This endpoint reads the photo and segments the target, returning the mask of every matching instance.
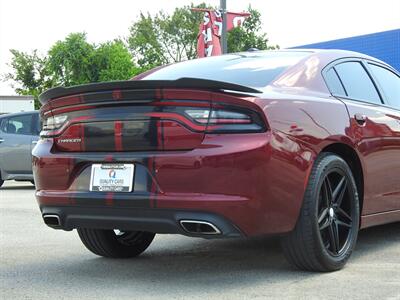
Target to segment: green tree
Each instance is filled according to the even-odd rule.
[[[251,48],[256,48],[260,50],[279,49],[279,45],[271,46],[269,45],[267,35],[261,31],[262,28],[261,13],[255,9],[249,6],[248,11],[251,15],[245,21],[242,26],[235,28],[228,32],[227,40],[229,53],[245,51]]]
[[[37,53],[37,49],[30,54],[13,49],[11,48],[12,58],[10,65],[14,72],[5,75],[5,79],[12,82],[12,86],[19,95],[33,95],[35,99],[44,91],[52,86],[52,82],[49,73],[47,57],[41,56]],[[39,108],[39,103],[35,100],[35,108]]]
[[[203,19],[203,13],[194,12],[189,9],[194,5],[188,5],[180,8],[176,8],[172,14],[167,14],[162,11],[153,16],[149,14],[140,14],[139,19],[130,28],[130,34],[127,39],[128,48],[122,40],[116,40],[97,45],[88,42],[85,33],[72,33],[63,40],[58,41],[51,47],[46,56],[40,56],[36,50],[31,53],[27,53],[16,50],[11,50],[12,58],[10,65],[14,71],[6,75],[6,79],[11,81],[17,93],[23,95],[33,95],[36,100],[36,105],[39,106],[38,95],[47,89],[59,85],[68,86],[93,82],[128,79],[137,74],[157,66],[197,57],[196,48],[199,25]],[[269,46],[266,34],[261,32],[261,13],[249,7],[250,16],[245,22],[243,26],[234,29],[228,33],[228,52],[244,51],[250,48],[267,49],[277,48],[277,46]],[[203,8],[211,8],[203,3],[196,7]]]
[[[48,66],[52,77],[57,85],[69,86],[97,81],[96,80],[98,70],[95,64],[95,52],[96,50],[94,45],[87,42],[85,33],[73,33],[68,35],[65,40],[56,42],[50,49],[48,53]]]
[[[139,72],[138,68],[134,65],[129,50],[121,40],[117,40],[97,45],[87,42],[86,33],[72,33],[63,40],[56,42],[50,49],[46,56],[39,56],[36,50],[30,54],[11,49],[12,57],[10,65],[13,71],[6,75],[6,79],[11,81],[17,93],[23,95],[33,95],[35,98],[35,105],[39,108],[38,96],[44,91],[49,88],[57,86],[68,86],[94,82],[116,80],[125,80],[130,78]]]
[[[139,73],[139,69],[132,64],[132,57],[129,51],[125,45],[121,40],[114,40],[116,41],[103,43],[97,48],[95,56],[95,64],[98,70],[96,81],[100,81],[125,80],[132,78],[134,75]]]
[[[176,8],[172,14],[170,15],[162,11],[158,12],[155,16],[141,13],[138,21],[134,22],[130,29],[130,34],[128,38],[128,44],[135,60],[143,71],[156,66],[189,59],[196,58],[196,47],[199,25],[203,18],[201,13],[192,12],[190,9],[193,5],[187,5],[180,8]],[[206,4],[203,3],[195,7],[205,8]]]
[[[141,13],[138,21],[134,22],[130,29],[130,34],[128,38],[128,44],[135,60],[143,71],[151,68],[157,66],[184,60],[196,58],[197,54],[196,49],[199,26],[203,19],[203,13],[190,11],[193,5],[189,5],[180,8],[176,8],[173,13],[169,15],[161,11],[154,15],[146,14]],[[233,52],[244,51],[250,48],[267,49],[274,49],[278,46],[269,46],[266,34],[261,32],[261,15],[259,11],[249,7],[251,17],[247,18],[242,27],[237,27],[228,33],[228,52]],[[203,3],[195,7],[205,8],[210,7]]]

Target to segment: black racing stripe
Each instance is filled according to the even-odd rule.
[[[152,182],[152,189],[151,191],[153,195],[156,195],[158,192],[157,186],[155,181],[154,183],[155,176],[156,176],[155,172],[156,168],[156,161],[155,156],[152,160],[153,175]],[[157,208],[157,199],[155,196],[153,199],[153,207],[156,208]]]
[[[147,187],[147,191],[150,192],[152,187],[152,177],[147,173],[144,175],[142,176],[146,176],[147,184],[146,183]],[[149,171],[147,172],[151,172],[150,167],[151,163],[151,159],[149,157],[144,160],[144,165],[145,165],[147,170]]]
[[[73,178],[75,179],[77,175],[79,170],[78,169],[76,166],[77,166],[79,162],[74,158],[70,158],[69,161],[70,166],[69,164],[68,169],[73,171],[69,174],[69,178]],[[69,203],[71,204],[76,203],[76,201],[75,197],[71,195],[69,198]]]
[[[148,100],[153,101],[156,96],[155,90],[121,90],[121,101],[126,100],[131,100],[144,101]],[[104,92],[99,92],[85,93],[81,95],[83,103],[92,103],[99,102],[110,101],[114,100],[113,91],[102,91]]]
[[[143,120],[141,121],[126,121],[122,122],[123,126],[122,131],[122,146],[125,151],[141,151],[158,150],[158,146],[155,142],[153,136],[154,134],[151,129],[155,120]]]
[[[165,144],[164,137],[165,139],[164,132],[164,127],[163,122],[160,122],[161,130],[161,138],[162,144],[161,146],[163,151],[165,148]],[[160,89],[160,92],[161,100],[164,99],[164,89]]]
[[[111,152],[115,151],[114,125],[114,122],[98,122],[94,123],[89,123],[84,125],[84,131],[85,151],[107,151]]]
[[[163,151],[165,148],[165,139],[164,128],[164,124],[161,120],[160,124],[161,128],[161,139],[162,144],[161,146]]]
[[[158,140],[157,125],[158,119],[156,118],[151,118],[149,122],[148,123],[148,141],[150,146],[154,149],[158,149]]]

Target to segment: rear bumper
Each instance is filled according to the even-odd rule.
[[[99,226],[103,223],[118,230],[119,219],[129,218],[128,229],[140,229],[149,230],[153,221],[156,226],[152,231],[156,232],[185,233],[177,224],[177,215],[170,212],[187,212],[221,217],[230,228],[236,228],[240,235],[249,236],[265,234],[279,234],[291,231],[295,226],[301,206],[309,169],[312,163],[309,149],[289,137],[279,133],[269,132],[261,134],[206,135],[201,147],[188,151],[134,152],[115,152],[111,154],[99,152],[60,153],[53,150],[51,140],[40,141],[33,151],[33,167],[37,189],[36,196],[43,214],[52,214],[52,209],[58,210],[64,223],[60,228],[67,229],[82,226]],[[135,163],[135,171],[132,193],[124,193],[88,192],[92,164],[105,162]],[[230,229],[222,236],[230,236],[234,230]],[[141,214],[145,214],[149,218],[141,219]],[[113,212],[112,217],[108,217],[108,210]],[[68,211],[73,211],[70,217]]]
[[[223,217],[212,213],[175,210],[151,209],[132,209],[110,208],[59,207],[51,206],[45,206],[40,208],[43,216],[59,216],[60,225],[50,226],[56,229],[71,230],[77,228],[116,229],[124,231],[145,231],[157,233],[162,233],[181,234],[187,236],[209,238],[234,237],[244,236],[239,229],[229,221]],[[211,224],[219,230],[216,234],[207,234],[187,232],[180,223],[184,220],[194,220]]]

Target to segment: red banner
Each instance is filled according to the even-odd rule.
[[[222,32],[222,15],[220,11],[216,10],[198,9],[195,8],[191,10],[198,11],[204,11],[204,18],[202,23],[200,24],[198,38],[197,49],[198,57],[205,57],[218,55],[222,55],[220,40]],[[231,30],[236,27],[242,25],[246,17],[251,15],[248,13],[237,13],[227,12],[227,31]]]
[[[227,12],[227,31],[229,31],[236,27],[241,26],[247,17],[251,16],[250,15],[249,13],[237,13]]]

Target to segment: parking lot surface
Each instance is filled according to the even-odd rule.
[[[30,183],[6,182],[0,192],[0,299],[109,299],[113,298],[146,299],[264,299],[400,299],[400,223],[392,224],[361,231],[356,251],[345,269],[339,272],[319,274],[298,271],[290,267],[281,253],[278,239],[259,238],[228,240],[205,240],[172,235],[158,235],[147,251],[139,258],[127,260],[114,260],[97,257],[86,250],[80,241],[76,232],[55,231],[43,224],[34,196],[34,189]]]

